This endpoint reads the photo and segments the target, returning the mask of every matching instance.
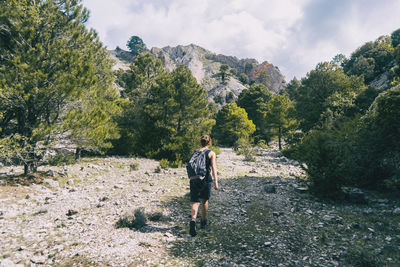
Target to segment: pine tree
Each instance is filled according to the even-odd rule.
[[[253,84],[250,88],[242,91],[238,98],[237,103],[238,106],[245,109],[248,115],[249,119],[253,121],[256,126],[256,130],[255,134],[260,136],[262,138],[268,140],[268,132],[267,125],[265,120],[265,116],[268,108],[268,103],[271,99],[273,95],[271,91],[269,91],[267,87],[261,84]]]
[[[211,129],[213,122],[210,118],[210,110],[207,99],[207,92],[200,86],[187,68],[182,65],[177,67],[172,73],[168,73],[162,66],[161,62],[149,53],[138,56],[126,77],[127,89],[123,91],[123,95],[127,97],[130,102],[126,107],[120,126],[123,129],[118,153],[132,153],[159,159],[165,158],[176,163],[187,159],[198,144],[198,137],[207,132]]]
[[[291,118],[292,111],[294,107],[288,96],[284,95],[275,95],[268,104],[268,110],[266,114],[266,121],[269,126],[273,128],[278,128],[278,139],[279,149],[282,150],[282,140],[281,142],[283,131],[287,129],[291,126],[296,122]]]
[[[0,45],[0,115],[0,137],[9,141],[8,151],[23,162],[25,167],[25,174],[36,169],[36,165],[44,151],[51,143],[54,138],[61,136],[61,132],[64,128],[65,116],[71,108],[83,98],[99,90],[98,96],[103,95],[102,90],[111,90],[109,86],[111,80],[106,80],[100,77],[112,72],[109,64],[101,65],[96,65],[97,56],[105,51],[93,30],[88,31],[84,24],[88,18],[88,11],[80,5],[80,1],[63,1],[53,0],[45,1],[12,0],[0,2],[1,40]],[[86,107],[94,106],[94,102],[86,105]],[[70,124],[71,128],[76,124]]]
[[[256,129],[256,127],[252,121],[248,119],[245,109],[238,107],[236,103],[232,103],[224,106],[218,113],[216,119],[216,123],[213,129],[213,134],[221,145],[232,146],[240,139],[249,139]]]

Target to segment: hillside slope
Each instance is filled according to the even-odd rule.
[[[160,170],[158,161],[139,158],[85,158],[79,163],[63,166],[40,166],[38,177],[26,180],[19,176],[23,170],[17,166],[0,168],[0,227],[1,231],[0,266],[12,266],[16,263],[28,266],[39,264],[46,266],[400,266],[400,227],[399,223],[400,209],[399,200],[382,198],[366,193],[366,204],[322,202],[311,196],[296,177],[304,175],[297,162],[284,158],[275,145],[271,149],[257,149],[257,162],[247,162],[242,155],[236,155],[232,149],[223,148],[216,161],[220,179],[220,190],[212,193],[209,209],[210,228],[198,231],[198,237],[193,238],[188,235],[188,224],[190,217],[189,182],[184,168]],[[138,230],[116,227],[116,222],[142,207],[149,220],[146,225]]]

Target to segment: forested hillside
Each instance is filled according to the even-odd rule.
[[[344,186],[357,186],[393,190],[399,190],[399,138],[400,30],[362,45],[348,57],[336,55],[331,62],[321,62],[301,80],[294,79],[282,90],[283,78],[275,67],[266,62],[258,64],[255,60],[216,55],[196,45],[148,49],[139,36],[132,36],[127,43],[130,51],[115,50],[114,56],[132,63],[116,70],[110,54],[98,39],[94,30],[87,30],[84,24],[88,18],[88,11],[75,1],[48,1],[42,2],[8,1],[1,4],[0,138],[0,159],[5,164],[24,164],[26,174],[36,171],[38,165],[45,163],[79,160],[81,153],[135,155],[163,160],[165,165],[179,167],[186,161],[197,144],[197,138],[203,133],[211,133],[216,144],[241,148],[250,160],[253,145],[265,146],[276,137],[284,154],[303,162],[312,186],[322,195],[339,191]],[[64,153],[72,150],[76,153],[74,157]],[[232,82],[239,86],[232,89]]]
[[[276,93],[283,89],[286,84],[285,78],[278,68],[267,61],[260,63],[253,59],[239,59],[232,56],[218,55],[196,45],[192,44],[185,46],[180,45],[176,47],[153,48],[148,51],[161,61],[164,67],[170,72],[180,65],[184,65],[188,67],[197,81],[208,93],[208,97],[209,101],[216,103],[219,108],[223,105],[236,101],[239,94],[250,85],[254,83],[260,83],[265,85],[272,91]],[[130,64],[134,62],[135,53],[118,48],[115,50],[111,51],[116,63],[114,68],[124,70],[128,69]],[[132,37],[141,38],[136,36]]]
[[[335,195],[344,186],[357,186],[382,190],[399,191],[400,187],[400,142],[400,48],[399,44],[400,28],[388,36],[382,36],[374,41],[368,42],[353,52],[349,58],[342,55],[335,56],[332,61],[320,63],[303,78],[299,81],[295,79],[290,82],[285,91],[294,104],[294,116],[298,124],[287,136],[288,147],[284,150],[285,154],[303,162],[312,185],[319,196]]]

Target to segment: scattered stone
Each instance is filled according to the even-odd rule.
[[[104,196],[100,198],[99,201],[103,202],[108,200],[110,199],[106,196]]]
[[[321,218],[325,221],[331,222],[335,222],[336,221],[335,216],[327,215],[325,215]]]
[[[34,256],[30,259],[33,264],[45,264],[46,258],[45,256]]]
[[[71,179],[70,178],[67,182],[68,185],[73,185],[74,183],[75,182]]]
[[[264,192],[267,193],[276,193],[276,186],[272,184],[268,184],[264,186]]]
[[[393,214],[398,215],[400,215],[400,208],[398,208],[400,207],[396,208],[393,210]]]
[[[76,188],[71,188],[71,190],[70,188],[68,192],[76,192],[77,191]]]
[[[70,216],[69,217],[74,215],[78,213],[77,211],[71,209],[70,208],[66,214],[66,216]]]
[[[306,193],[309,189],[306,187],[295,187],[295,191],[299,193]]]
[[[308,208],[305,212],[310,215],[312,215],[314,213],[309,209]]]
[[[282,157],[281,159],[280,157],[280,162],[286,163],[287,161],[288,163],[288,159],[286,157]]]
[[[265,241],[264,246],[269,247],[273,244],[270,242],[266,242]]]
[[[0,180],[0,186],[6,185],[4,184],[6,183],[2,180]]]
[[[53,171],[54,170],[49,169],[46,173],[47,176],[54,177],[55,175]]]
[[[61,176],[62,177],[67,177],[68,175],[67,171],[65,170],[60,170],[62,171],[57,171],[57,174]]]
[[[345,193],[345,198],[348,202],[356,204],[366,204],[367,202],[367,200],[365,194],[361,189],[357,188],[344,188],[343,191],[344,195]]]
[[[169,238],[172,238],[173,236],[174,235],[169,232],[165,232],[167,233],[164,233],[164,237],[165,236]]]
[[[30,199],[31,197],[28,193],[25,198],[26,199]]]
[[[123,189],[123,186],[122,186],[118,184],[113,186],[115,187],[113,188],[118,189]]]
[[[83,171],[84,169],[83,165],[81,168],[80,166],[80,171]]]
[[[49,187],[50,188],[55,188],[59,187],[59,183],[57,181],[50,179],[45,179],[43,182],[45,186]]]
[[[33,215],[39,215],[48,213],[48,210],[46,209],[40,209],[40,210],[34,213]]]
[[[24,266],[19,264],[13,264],[15,263],[8,259],[1,259],[0,262],[0,267],[15,267]]]

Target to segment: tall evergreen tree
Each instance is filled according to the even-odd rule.
[[[185,160],[190,154],[197,144],[198,138],[201,134],[208,132],[213,124],[213,120],[210,119],[210,111],[207,100],[207,92],[200,86],[187,68],[182,65],[177,67],[172,73],[168,73],[162,66],[161,61],[149,53],[138,56],[127,75],[126,80],[127,88],[122,94],[129,98],[130,103],[127,107],[124,117],[121,121],[122,135],[120,142],[123,147],[119,153],[134,153],[159,159],[163,158],[177,162]]]
[[[127,46],[132,54],[135,56],[137,56],[146,51],[147,51],[147,48],[145,44],[141,38],[137,36],[133,36],[128,40],[127,45]]]
[[[256,130],[255,134],[260,136],[263,140],[264,139],[268,140],[268,129],[265,119],[266,113],[268,109],[268,102],[272,99],[273,94],[267,87],[261,84],[253,84],[250,88],[242,91],[238,98],[237,103],[238,106],[245,109],[248,115],[249,119],[253,121],[256,126]]]
[[[105,51],[93,30],[88,31],[84,24],[88,18],[88,11],[77,1],[48,0],[48,1],[11,0],[0,2],[0,40],[0,115],[0,137],[14,143],[11,147],[15,148],[14,155],[24,162],[26,175],[30,169],[35,170],[37,162],[43,152],[55,137],[60,136],[65,122],[65,116],[75,103],[94,90],[110,90],[111,80],[98,79],[104,74],[112,72],[108,64],[96,65],[96,57]],[[99,87],[99,80],[103,82]]]
[[[256,127],[253,122],[249,120],[245,109],[238,107],[236,103],[232,103],[224,106],[218,113],[216,119],[216,123],[213,129],[213,134],[221,145],[232,146],[241,138],[248,140],[255,131]]]
[[[348,76],[335,64],[325,62],[317,65],[315,69],[309,72],[306,77],[302,79],[301,84],[296,93],[295,100],[296,115],[300,123],[300,127],[303,132],[307,132],[316,125],[321,123],[328,114],[341,115],[353,108],[355,99],[360,92],[366,89],[362,78],[353,76]]]
[[[282,140],[281,142],[283,131],[284,131],[295,124],[294,120],[291,116],[293,112],[294,107],[288,96],[284,95],[275,95],[268,104],[268,109],[266,115],[266,122],[270,127],[278,129],[278,141],[279,149],[282,150]]]

